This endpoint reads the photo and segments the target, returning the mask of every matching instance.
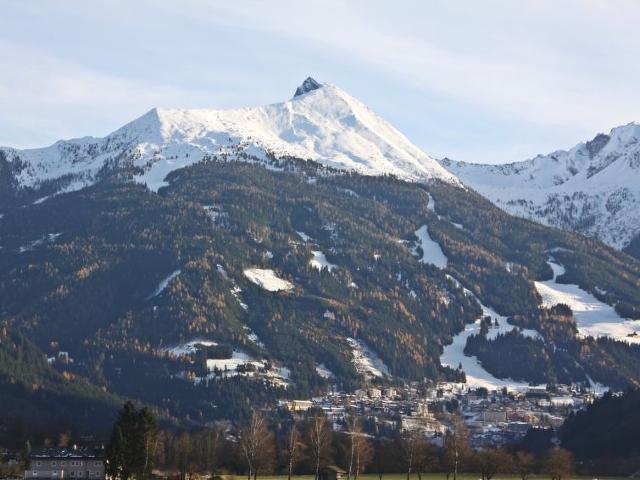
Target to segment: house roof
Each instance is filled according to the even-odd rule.
[[[102,459],[104,456],[104,452],[102,449],[98,449],[83,447],[75,447],[73,448],[46,448],[32,451],[29,456],[32,459],[74,459],[79,458]]]
[[[347,472],[335,465],[330,465],[325,467],[325,470],[329,470],[338,473],[345,473]]]

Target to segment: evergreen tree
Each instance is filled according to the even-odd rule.
[[[137,411],[132,402],[128,401],[123,407],[114,426],[107,452],[107,472],[111,477],[121,480],[127,480],[131,478],[141,480],[149,477],[153,466],[153,461],[157,444],[157,430],[154,418],[149,409],[145,407]]]

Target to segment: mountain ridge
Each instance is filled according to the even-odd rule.
[[[22,150],[4,147],[0,149],[17,172],[15,176],[19,186],[35,188],[45,183],[65,179],[59,189],[74,190],[96,182],[102,171],[130,168],[134,180],[145,183],[152,191],[166,185],[163,180],[170,171],[193,164],[208,155],[219,155],[227,159],[254,157],[264,159],[270,156],[289,156],[317,161],[331,167],[372,175],[391,174],[410,180],[424,180],[439,179],[458,184],[458,180],[435,160],[413,144],[400,132],[361,102],[334,85],[319,84],[309,77],[298,89],[293,99],[260,107],[248,107],[232,110],[196,109],[170,109],[154,108],[103,138],[88,137],[59,141],[48,147]]]
[[[580,143],[568,150],[559,150],[524,161],[500,165],[474,164],[445,159],[440,161],[441,165],[460,178],[463,183],[476,190],[510,213],[564,229],[572,230],[599,239],[616,248],[621,249],[629,245],[640,232],[640,152],[640,124],[632,122],[625,125],[613,128],[608,135],[599,133],[592,140]]]

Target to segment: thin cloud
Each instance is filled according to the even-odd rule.
[[[640,54],[640,40],[633,46],[627,37],[624,42],[619,42],[621,32],[614,31],[630,24],[629,18],[640,19],[639,4],[630,2],[611,2],[608,9],[603,2],[571,2],[564,8],[556,2],[527,2],[511,8],[502,3],[498,6],[522,24],[521,16],[532,15],[532,25],[528,35],[516,37],[516,44],[493,53],[481,40],[477,48],[453,49],[405,31],[402,25],[382,22],[380,18],[372,17],[375,8],[364,8],[372,2],[360,3],[310,0],[293,5],[281,2],[271,3],[255,2],[247,9],[245,3],[230,2],[213,5],[209,11],[211,20],[240,28],[258,30],[331,49],[338,55],[348,55],[355,61],[370,65],[422,88],[533,123],[562,126],[571,121],[577,127],[587,128],[632,118],[640,109],[640,96],[636,95],[637,83],[618,76],[630,76],[640,80],[639,62],[611,62],[610,56],[620,55],[624,59],[629,59],[629,48]],[[603,24],[612,35],[605,40],[625,46],[619,51],[601,51],[591,59],[591,70],[577,72],[563,64],[563,58],[569,66],[573,63],[572,56],[582,56],[586,52],[553,48],[553,41],[540,42],[540,35],[551,35],[549,31],[536,32],[535,23],[563,24],[558,19],[569,21],[564,31],[554,32],[558,42],[566,35],[588,35],[588,31],[571,33],[571,29],[590,27],[601,29]],[[478,23],[491,20],[492,10],[478,12]],[[598,71],[598,63],[617,70],[608,75]],[[474,43],[474,27],[470,25],[468,43]],[[586,18],[578,19],[583,12]],[[424,8],[427,16],[430,8]],[[635,38],[640,39],[636,29]]]
[[[0,98],[4,114],[0,122],[0,144],[37,146],[64,137],[107,133],[154,106],[226,108],[285,100],[305,74],[319,74],[319,80],[339,84],[383,115],[429,153],[473,161],[512,161],[538,153],[570,146],[598,132],[638,119],[640,71],[639,3],[632,0],[590,1],[579,0],[454,2],[440,0],[399,2],[318,0],[213,2],[208,0],[114,2],[10,2],[0,23],[0,61],[12,67],[0,79]]]
[[[24,148],[42,146],[41,141],[87,135],[103,135],[142,114],[154,106],[172,107],[202,106],[213,103],[211,92],[134,80],[90,69],[66,60],[29,48],[7,42],[0,41],[0,62],[4,65],[22,65],[22,68],[14,68],[10,75],[0,75],[0,102],[3,106],[3,118],[0,123],[4,138],[0,136],[0,144]],[[98,119],[110,126],[104,132],[81,127]],[[224,102],[226,98],[221,92],[217,92],[215,101]],[[237,99],[237,92],[230,96]]]

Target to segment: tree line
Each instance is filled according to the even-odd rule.
[[[542,472],[555,480],[562,480],[575,472],[574,456],[568,451],[557,447],[551,448],[539,455],[524,449],[488,448],[472,449],[469,433],[461,418],[454,416],[447,432],[438,445],[421,433],[414,431],[387,438],[376,437],[367,433],[364,420],[356,416],[347,416],[342,430],[336,431],[321,411],[313,411],[302,417],[284,422],[275,422],[255,409],[243,427],[233,429],[223,424],[213,424],[195,431],[159,429],[150,411],[144,407],[138,410],[129,402],[123,408],[115,424],[107,451],[108,473],[112,478],[121,480],[149,478],[154,470],[186,480],[197,474],[216,478],[223,474],[243,474],[250,480],[273,474],[286,475],[289,480],[295,475],[312,475],[318,480],[325,468],[336,466],[343,469],[348,480],[356,480],[364,473],[379,475],[380,480],[387,474],[405,473],[407,480],[416,479],[421,480],[424,474],[438,472],[453,480],[463,473],[477,473],[485,480],[490,480],[498,474],[516,474],[523,480]]]

